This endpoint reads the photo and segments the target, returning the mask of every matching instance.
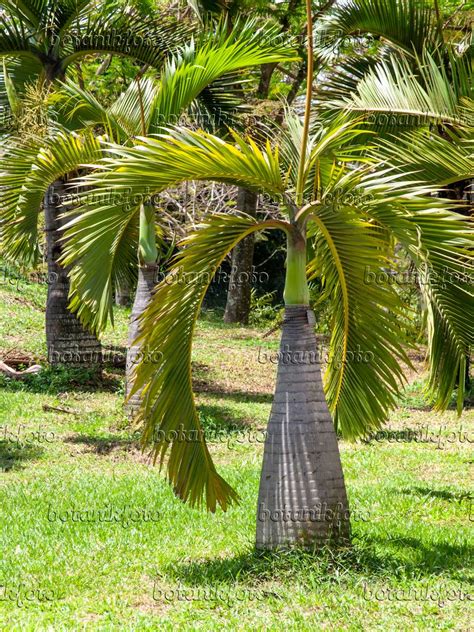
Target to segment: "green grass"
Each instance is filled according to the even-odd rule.
[[[417,377],[391,418],[386,430],[361,443],[341,442],[342,457],[353,514],[353,548],[336,553],[260,555],[253,550],[257,495],[262,451],[262,432],[269,414],[275,367],[258,361],[258,348],[271,352],[277,348],[278,334],[262,339],[263,330],[229,327],[209,317],[200,320],[194,352],[194,371],[199,409],[219,471],[238,489],[243,502],[226,513],[211,515],[189,508],[177,500],[159,472],[138,449],[137,438],[122,413],[123,376],[119,370],[107,369],[101,381],[86,372],[49,369],[21,384],[0,377],[0,630],[155,630],[160,629],[247,630],[468,630],[473,616],[473,524],[472,469],[473,413],[467,410],[460,421],[452,410],[442,414],[431,411],[422,397],[422,376]],[[5,285],[0,288],[0,326],[6,333],[0,344],[3,351],[17,347],[44,360],[43,309],[46,287],[27,283],[21,293]],[[115,330],[105,335],[107,345],[125,345],[128,310],[117,309]]]

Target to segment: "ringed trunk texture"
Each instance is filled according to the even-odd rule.
[[[335,428],[325,398],[321,376],[320,359],[317,354],[313,312],[305,305],[290,305],[286,307],[280,349],[276,388],[266,437],[258,501],[256,544],[257,549],[289,548],[297,546],[313,549],[332,543],[348,545],[350,541],[349,509]]]
[[[137,363],[141,360],[152,362],[156,361],[158,365],[159,358],[149,357],[145,349],[141,349],[141,345],[135,344],[135,340],[140,331],[139,324],[139,318],[145,310],[150,302],[153,295],[156,282],[156,275],[158,268],[158,263],[140,265],[138,271],[138,279],[135,297],[131,315],[128,336],[127,356],[126,360],[125,393],[127,398],[133,385],[133,370]],[[141,397],[140,392],[136,392],[125,404],[125,411],[128,417],[132,418],[138,409],[141,401]]]
[[[224,316],[224,322],[229,323],[235,323],[248,324],[250,309],[253,268],[254,244],[254,236],[253,233],[239,242],[232,251],[232,265],[227,296],[226,306]],[[237,208],[242,211],[254,217],[256,216],[258,195],[243,188],[239,188],[237,198]]]
[[[48,272],[48,288],[46,312],[46,333],[48,360],[51,365],[86,366],[92,366],[99,369],[101,362],[101,345],[97,337],[83,326],[75,315],[68,308],[70,283],[69,285],[68,269],[60,265],[58,260],[62,253],[60,240],[61,236],[60,229],[66,222],[58,217],[63,212],[60,207],[64,189],[64,183],[61,179],[50,186],[44,199],[45,225]]]

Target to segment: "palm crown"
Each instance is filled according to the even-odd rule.
[[[158,19],[156,15],[145,17],[132,8],[112,2],[100,8],[90,0],[4,0],[0,5],[2,9],[0,36],[0,56],[10,57],[17,61],[16,69],[19,80],[31,77],[35,71],[50,80],[63,77],[69,65],[92,53],[108,52],[129,56],[152,65],[161,65],[166,54],[183,40],[183,28],[167,19]]]

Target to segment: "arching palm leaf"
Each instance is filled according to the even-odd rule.
[[[339,98],[333,99],[333,92],[321,90],[320,97],[324,110],[339,111],[345,109],[350,112],[368,114],[372,122],[384,128],[429,125],[430,123],[461,124],[466,122],[464,100],[472,96],[472,70],[468,55],[457,57],[451,54],[448,62],[438,54],[432,55],[425,50],[422,55],[413,59],[393,55],[369,70],[358,82],[356,86],[351,82],[347,83],[349,90],[343,94],[339,86]],[[351,76],[355,75],[351,66],[344,68]]]
[[[28,23],[31,28],[37,28],[39,27],[44,16],[47,3],[47,0],[3,0],[0,5],[5,7],[16,17]]]
[[[139,364],[132,393],[142,388],[143,404],[136,421],[143,430],[142,439],[144,446],[152,445],[154,457],[162,463],[168,452],[167,474],[176,494],[183,500],[199,506],[204,502],[208,510],[215,511],[217,503],[224,509],[238,498],[237,494],[217,473],[207,448],[195,407],[191,379],[191,353],[194,328],[205,293],[218,267],[228,252],[245,236],[258,230],[277,227],[284,222],[258,222],[250,216],[217,214],[211,217],[184,241],[182,250],[176,258],[166,279],[161,282],[141,321],[143,332],[140,341],[153,357],[162,358],[158,366],[147,363]]]
[[[31,42],[29,35],[23,27],[20,19],[4,14],[0,14],[0,55],[14,57],[29,57],[40,61],[39,52],[38,48]]]
[[[436,25],[434,12],[431,4],[424,0],[349,0],[339,5],[325,21],[324,32],[326,39],[333,47],[346,38],[363,34],[370,34],[377,38],[382,38],[385,43],[405,51],[411,54],[414,50],[420,53],[425,45],[431,50],[435,49],[441,42]]]
[[[82,115],[82,120],[105,125],[118,124],[127,136],[133,137],[143,133],[142,117],[144,121],[146,132],[150,134],[157,133],[167,126],[175,123],[193,104],[201,116],[197,123],[202,124],[203,112],[215,119],[229,117],[229,108],[234,111],[240,100],[236,95],[236,71],[265,63],[298,59],[289,45],[279,43],[277,28],[262,30],[255,20],[237,23],[230,36],[226,31],[226,23],[221,23],[211,39],[208,35],[181,48],[162,68],[159,83],[147,77],[134,81],[110,108],[105,109],[94,98],[70,82],[66,84],[68,99],[65,107],[73,114]]]
[[[219,86],[214,83],[224,76],[228,98],[235,96],[236,89],[242,91],[240,86],[235,87],[235,72],[241,69],[266,63],[296,60],[298,58],[291,46],[282,44],[278,38],[279,32],[277,27],[260,26],[256,20],[237,21],[229,36],[224,22],[210,40],[195,44],[193,42],[183,50],[164,67],[161,77],[161,87],[154,105],[153,126],[150,131],[154,133],[160,130],[168,121],[177,122],[172,117],[179,117],[186,108],[207,88],[211,86],[203,95],[208,99],[215,95]],[[231,75],[234,82],[234,90],[229,90],[229,80],[226,76]],[[207,109],[216,110],[215,105],[211,108]]]
[[[445,137],[425,131],[418,133],[406,133],[396,139],[382,139],[378,142],[379,148],[373,153],[377,160],[391,165],[394,170],[401,174],[409,171],[417,178],[427,183],[441,187],[457,182],[474,178],[474,142],[471,129],[467,128],[466,133],[445,130]]]
[[[113,53],[133,58],[156,67],[160,67],[168,53],[178,47],[186,38],[190,30],[170,19],[165,21],[154,14],[146,18],[138,12],[132,10],[124,11],[122,6],[109,7],[109,11],[90,12],[86,9],[83,15],[73,22],[69,30],[60,41],[61,46],[60,50],[61,66],[63,70],[86,54],[97,53]]]
[[[3,244],[6,255],[14,259],[28,263],[35,262],[38,255],[38,218],[44,196],[50,184],[65,174],[75,170],[80,163],[96,160],[101,156],[100,142],[91,135],[84,136],[59,134],[48,141],[40,139],[35,143],[22,144],[20,140],[10,148],[8,152],[2,156],[2,189],[0,193],[1,209],[1,217],[4,223],[3,234]]]
[[[474,266],[472,262],[472,250],[474,246],[474,231],[467,218],[452,211],[456,206],[443,199],[424,200],[413,196],[412,186],[390,173],[387,177],[392,193],[386,197],[386,205],[381,207],[368,200],[366,207],[367,214],[389,230],[394,237],[402,244],[414,262],[427,305],[430,321],[428,348],[430,376],[430,391],[440,410],[448,406],[455,381],[459,377],[466,358],[473,344],[472,323],[474,312],[472,281]],[[363,186],[373,193],[381,190],[380,177],[369,175],[363,179]],[[461,411],[464,393],[464,374],[459,381],[458,411]]]
[[[402,303],[392,287],[365,283],[367,269],[379,269],[387,264],[388,237],[385,231],[365,220],[354,209],[358,203],[350,201],[345,204],[342,198],[336,210],[334,205],[317,205],[311,215],[309,234],[314,240],[315,258],[307,265],[310,277],[321,276],[323,283],[322,301],[328,300],[332,308],[333,318],[329,360],[326,376],[326,396],[336,424],[344,436],[356,437],[379,428],[387,418],[388,412],[396,406],[399,389],[404,379],[400,362],[410,364],[403,347],[403,339],[401,323]],[[379,198],[378,203],[383,205],[383,198]]]

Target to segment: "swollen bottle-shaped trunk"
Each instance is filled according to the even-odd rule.
[[[317,548],[336,541],[345,544],[350,540],[349,510],[336,433],[326,401],[322,383],[320,361],[316,346],[314,313],[310,310],[305,268],[306,255],[304,237],[294,241],[289,237],[286,278],[285,297],[286,305],[279,356],[276,387],[266,437],[258,500],[256,545],[258,549],[288,548],[297,545],[309,548]]]
[[[276,388],[266,437],[258,503],[256,548],[273,548],[300,545],[313,548],[335,540],[345,542],[349,541],[349,520],[348,505],[336,433],[325,399],[313,323],[315,318],[309,306],[286,306],[280,350]]]
[[[46,242],[47,250],[48,278],[48,290],[46,312],[46,335],[48,355],[48,361],[52,365],[92,366],[99,369],[101,362],[101,345],[96,336],[84,328],[76,316],[68,309],[70,285],[68,275],[68,268],[61,266],[58,261],[61,254],[61,228],[66,222],[59,217],[62,212],[61,205],[61,200],[64,193],[64,183],[59,179],[49,187],[44,200]]]

